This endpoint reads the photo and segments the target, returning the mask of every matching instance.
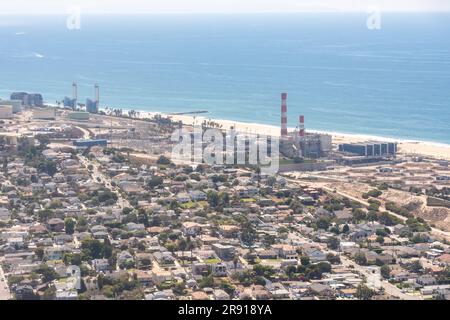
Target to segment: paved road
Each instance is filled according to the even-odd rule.
[[[407,294],[403,292],[397,287],[385,280],[380,282],[381,286],[388,295],[393,296],[399,298],[403,300],[423,300],[423,298],[419,296],[415,296]],[[344,266],[348,266],[352,265],[356,271],[367,278],[369,277],[369,272],[367,267],[361,266],[356,263],[348,258],[342,255],[340,255],[341,262]]]
[[[119,207],[120,208],[122,209],[126,207],[132,207],[128,201],[124,198],[122,196],[119,191],[117,187],[113,187],[111,183],[111,179],[100,171],[99,164],[92,161],[83,156],[79,155],[80,162],[87,168],[89,165],[93,165],[92,166],[91,176],[95,182],[99,181],[105,185],[105,186],[116,194],[118,199],[116,203]]]
[[[9,289],[4,273],[4,272],[1,265],[0,266],[0,300],[8,300],[12,298],[12,296]]]

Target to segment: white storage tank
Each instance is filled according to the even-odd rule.
[[[52,108],[34,108],[33,111],[33,119],[51,120],[55,120],[56,116],[56,109]]]
[[[0,105],[11,105],[13,109],[13,113],[16,113],[21,112],[22,108],[22,101],[20,100],[0,100]]]
[[[0,119],[9,119],[13,118],[13,106],[9,105],[0,105]]]

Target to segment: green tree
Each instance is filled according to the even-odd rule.
[[[304,266],[308,266],[310,264],[310,260],[308,256],[301,256],[300,261],[301,261],[301,265]]]
[[[266,247],[270,247],[271,245],[275,244],[276,240],[276,237],[272,235],[269,234],[265,234],[263,237],[262,241],[263,243]]]
[[[214,208],[218,206],[219,204],[219,197],[218,192],[210,190],[212,191],[208,191],[207,196],[208,202],[210,205],[210,206]]]
[[[245,222],[242,227],[241,240],[246,246],[251,247],[257,239],[257,233],[256,231],[250,222]]]
[[[390,267],[388,265],[384,265],[380,267],[381,276],[385,279],[389,279],[390,277]]]
[[[75,228],[75,224],[76,224],[74,219],[70,218],[66,218],[64,222],[65,224],[65,232],[70,235],[74,233]]]
[[[157,163],[157,164],[164,165],[170,165],[171,163],[170,159],[163,155],[162,155],[158,158]]]
[[[148,186],[152,189],[162,185],[163,183],[163,178],[159,176],[152,176],[150,180],[148,182]]]
[[[366,219],[366,215],[365,211],[359,208],[358,208],[353,211],[353,219],[356,221],[361,221]]]
[[[58,275],[54,269],[45,264],[41,264],[38,268],[34,270],[36,273],[41,275],[44,282],[49,282],[54,280],[58,278]]]
[[[86,260],[99,259],[104,257],[104,246],[99,240],[93,239],[87,239],[82,241],[81,247],[83,256],[85,261]]]
[[[360,299],[361,300],[369,300],[374,296],[375,292],[363,284],[359,284],[356,291],[356,298]]]
[[[340,244],[340,240],[336,237],[330,237],[327,242],[327,246],[331,249],[333,250],[337,250],[339,248]]]
[[[364,253],[362,252],[357,252],[354,256],[355,262],[360,265],[367,265],[367,259]]]

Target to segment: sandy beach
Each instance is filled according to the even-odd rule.
[[[398,142],[399,154],[412,155],[437,158],[450,161],[450,145],[431,142],[406,140],[359,134],[348,134],[332,132],[325,132],[306,128],[307,132],[317,132],[331,134],[334,144],[345,143],[353,143],[371,140],[380,141],[393,141]],[[199,125],[204,121],[211,121],[221,125],[225,130],[234,127],[238,132],[255,133],[263,133],[267,135],[280,136],[280,128],[276,126],[254,123],[249,123],[229,120],[217,119],[213,119],[203,116],[181,115],[170,115],[158,112],[140,112],[140,117],[152,117],[157,114],[168,117],[175,121],[181,121],[187,125],[191,124]],[[295,128],[290,128],[291,132]]]

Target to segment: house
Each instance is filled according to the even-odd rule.
[[[212,265],[212,274],[217,277],[224,277],[228,275],[227,268],[226,264],[222,263],[217,263]]]
[[[203,201],[207,200],[207,196],[205,192],[197,190],[192,190],[194,191],[189,191],[189,195],[193,201]]]
[[[437,280],[431,275],[422,275],[416,279],[416,283],[421,285],[424,286],[428,286],[432,285],[437,284]]]
[[[266,288],[269,292],[271,296],[275,299],[285,299],[289,298],[289,291],[280,283],[272,283],[274,284],[269,284]]]
[[[125,227],[127,231],[133,232],[144,231],[145,229],[145,228],[144,224],[139,224],[132,222],[128,222]]]
[[[234,225],[220,225],[219,227],[219,231],[222,236],[226,238],[235,238],[237,235],[240,229],[238,226]]]
[[[201,231],[202,226],[200,224],[193,222],[187,221],[189,222],[183,222],[182,225],[182,229],[185,235],[193,236],[198,235]]]
[[[377,260],[381,261],[384,264],[390,264],[394,263],[395,260],[393,255],[388,254],[386,253],[382,253],[384,254],[380,254],[377,256]]]
[[[352,213],[348,211],[340,210],[334,212],[335,218],[337,221],[342,223],[350,221],[353,217]]]
[[[62,247],[52,247],[44,249],[44,258],[47,260],[58,260],[62,259],[64,251],[60,248]]]
[[[35,298],[35,296],[33,288],[31,285],[17,285],[13,290],[15,296],[17,300],[24,300],[31,299]]]
[[[10,219],[11,215],[10,210],[6,208],[0,208],[0,221],[8,221]]]
[[[354,242],[349,242],[341,241],[340,244],[340,250],[345,253],[351,253],[356,249],[360,247]]]
[[[195,275],[202,275],[208,273],[208,268],[209,268],[207,264],[205,263],[199,262],[197,262],[192,265],[192,273]]]
[[[209,296],[203,291],[195,291],[194,293],[193,291],[191,295],[192,299],[193,300],[210,300]]]
[[[364,241],[370,236],[373,234],[373,231],[369,230],[358,230],[351,233],[350,232],[349,239],[354,242],[359,242]]]
[[[251,186],[238,186],[235,188],[235,192],[239,198],[250,198],[258,195],[259,191],[259,189],[255,187]]]
[[[450,266],[450,254],[446,253],[447,254],[444,254],[436,258],[436,259],[439,263],[440,265],[445,266]]]
[[[230,245],[223,245],[219,243],[214,243],[216,244],[212,244],[212,248],[220,259],[227,260],[231,260],[234,258],[235,254],[235,247]]]
[[[64,234],[58,234],[53,238],[55,243],[55,244],[59,245],[63,245],[67,243],[69,243],[73,241],[73,237],[72,235]]]
[[[127,251],[123,251],[119,253],[117,257],[117,262],[119,266],[122,266],[127,264],[130,263],[134,262],[134,257]]]
[[[58,218],[53,218],[49,220],[48,221],[48,227],[50,231],[55,232],[62,232],[64,229],[65,225],[63,220]]]
[[[58,289],[55,294],[55,299],[58,300],[77,300],[78,296],[78,294],[76,290],[74,289]]]
[[[272,246],[272,249],[276,250],[279,256],[284,259],[294,260],[298,258],[298,255],[295,247],[291,245],[285,244],[277,244]]]
[[[152,285],[153,283],[153,281],[151,273],[149,272],[144,271],[140,270],[136,270],[134,273],[136,276],[136,278],[141,285],[141,286],[146,287],[148,287]]]
[[[172,273],[169,271],[168,271],[161,269],[153,269],[150,273],[152,280],[153,283],[157,285],[158,285],[166,281],[170,281],[172,277]]]
[[[48,232],[46,228],[43,224],[37,224],[32,226],[31,226],[29,230],[33,235],[42,235],[47,233]]]
[[[184,193],[179,193],[176,197],[177,202],[181,203],[184,204],[182,203],[187,203],[191,201],[191,199],[189,195],[190,194]]]
[[[220,289],[215,289],[213,295],[215,300],[230,300],[230,295],[225,292],[224,290]]]
[[[119,187],[125,192],[129,194],[137,194],[142,192],[143,190],[143,188],[139,185],[134,182],[133,182],[124,181],[119,183]]]
[[[271,250],[257,250],[257,254],[260,259],[277,259],[278,257],[278,252],[274,250],[270,249]]]
[[[21,249],[24,247],[25,243],[22,237],[11,237],[13,238],[8,238],[7,243],[7,245],[12,247],[16,249],[17,250]]]
[[[334,295],[335,295],[333,290],[330,286],[318,283],[314,283],[310,286],[310,290],[312,294],[323,297],[334,297]]]
[[[111,268],[107,259],[95,259],[91,261],[92,265],[97,272],[106,272]]]
[[[309,258],[311,262],[316,263],[314,262],[326,261],[326,253],[323,252],[319,249],[316,248],[306,249],[306,254]]]

